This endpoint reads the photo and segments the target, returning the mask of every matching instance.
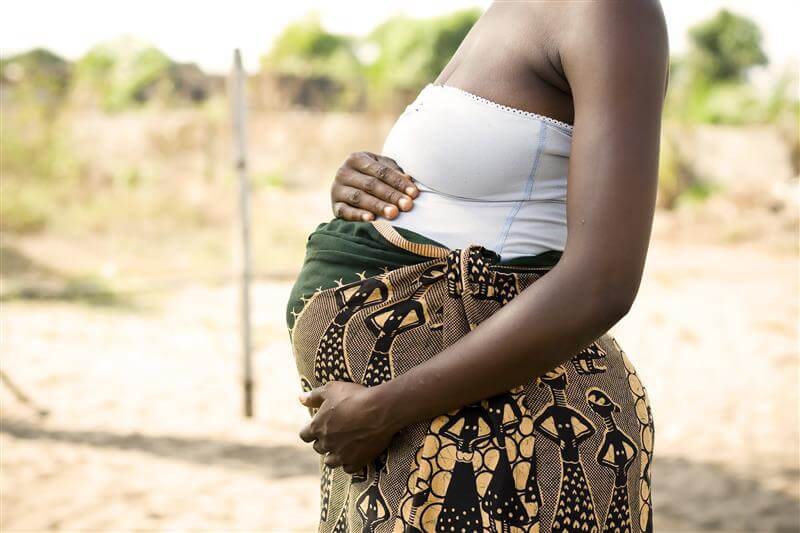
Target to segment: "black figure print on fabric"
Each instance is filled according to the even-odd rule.
[[[332,530],[332,533],[349,533],[347,525],[347,504],[342,509],[336,522]]]
[[[482,520],[473,464],[473,453],[478,445],[492,438],[490,417],[484,408],[478,404],[472,404],[461,409],[441,427],[439,433],[456,443],[456,460],[444,499],[436,526],[437,531],[444,532],[451,531],[451,526],[458,532],[462,528],[471,531],[481,527]]]
[[[539,521],[540,498],[536,481],[533,429],[533,419],[525,405],[524,390],[520,387],[511,391],[438,417],[432,423],[415,460],[416,465],[407,482],[413,488],[401,506],[407,509],[407,516],[403,516],[404,532],[431,531],[474,531],[507,532],[519,527],[523,531],[536,531]]]
[[[338,312],[319,341],[314,368],[317,381],[323,384],[329,381],[353,381],[344,354],[344,334],[348,322],[356,312],[362,309],[373,306],[385,301],[390,297],[390,286],[379,277],[370,277],[338,288],[334,291]]]
[[[419,279],[419,285],[412,295],[407,298],[389,305],[366,317],[365,321],[368,328],[376,338],[362,381],[365,386],[375,386],[392,379],[394,374],[390,351],[394,341],[400,334],[425,324],[429,321],[432,314],[425,299],[426,294],[433,284],[442,279],[445,274],[444,265],[434,265],[423,272]]]
[[[387,463],[387,453],[384,452],[372,462],[373,480],[369,486],[356,501],[356,508],[363,521],[362,533],[374,533],[377,526],[390,518],[390,512],[380,486],[380,479],[381,473],[385,471]]]
[[[389,298],[390,289],[388,284],[378,277],[372,277],[342,286],[334,291],[338,312],[320,339],[316,353],[314,369],[316,379],[321,385],[330,381],[352,381],[344,351],[344,337],[347,324],[356,312],[364,308],[376,305]],[[332,472],[330,467],[323,465],[321,479],[320,521],[327,521],[330,498]]]
[[[605,334],[555,369],[512,390],[404,428],[388,446],[386,455],[353,476],[338,468],[321,468],[321,505],[319,533],[429,533],[436,532],[545,533],[575,531],[653,533],[650,479],[653,443],[652,416],[647,395],[632,365],[613,337]],[[431,358],[476,327],[553,268],[546,263],[503,265],[491,251],[474,245],[462,250],[450,250],[404,240],[389,224],[350,224],[343,226],[327,225],[323,234],[309,241],[308,261],[286,309],[291,309],[290,337],[303,391],[320,386],[332,379],[349,380],[375,386]],[[373,247],[363,245],[371,238],[365,228],[380,234]],[[359,276],[355,283],[342,284],[342,279]],[[390,260],[395,267],[379,267]]]
[[[574,356],[570,360],[578,374],[587,375],[592,374],[601,373],[606,371],[606,367],[602,362],[607,354],[603,348],[599,344],[595,342]]]
[[[328,515],[332,483],[333,470],[323,463],[320,481],[320,521],[324,522],[327,521]]]
[[[605,426],[605,431],[602,442],[597,453],[597,459],[598,463],[610,469],[614,477],[614,488],[602,531],[616,533],[629,533],[631,529],[630,505],[627,485],[628,477],[627,473],[637,454],[635,442],[618,428],[613,413],[621,410],[604,391],[595,388],[587,391],[587,402],[590,408],[601,417]]]
[[[530,518],[517,490],[509,459],[506,444],[506,433],[517,430],[522,420],[522,412],[514,397],[510,393],[506,393],[487,399],[489,415],[499,451],[497,462],[482,502],[482,508],[488,515],[490,519],[490,531],[497,532],[495,521],[500,521],[503,533],[507,533],[511,525],[520,527],[530,522]]]
[[[568,405],[565,391],[567,386],[567,376],[563,367],[558,367],[540,377],[541,383],[549,387],[552,395],[552,403],[544,408],[535,419],[534,426],[545,438],[557,444],[561,453],[562,465],[562,478],[559,499],[551,531],[584,531],[595,532],[599,531],[591,492],[580,460],[579,446],[595,433],[592,423],[578,411]]]

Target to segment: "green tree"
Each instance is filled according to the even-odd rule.
[[[74,77],[76,94],[81,98],[96,100],[108,111],[115,111],[142,104],[157,93],[168,95],[174,91],[174,85],[170,77],[172,62],[164,53],[148,44],[129,37],[125,37],[94,47],[76,63]]]
[[[23,53],[0,59],[0,80],[13,90],[15,98],[30,96],[37,99],[40,104],[58,104],[65,95],[69,85],[71,74],[71,66],[68,61],[46,49],[38,48]]]
[[[747,73],[754,67],[766,65],[768,60],[762,46],[762,33],[752,20],[722,9],[711,18],[689,29],[690,46],[685,56],[673,59],[671,67],[670,91],[667,102],[667,115],[688,122],[741,124],[770,120],[767,105],[752,86],[746,83]]]
[[[480,9],[467,9],[443,16],[425,19],[414,19],[400,16],[391,18],[372,31],[364,44],[377,48],[377,57],[367,68],[367,74],[373,90],[379,94],[398,89],[416,91],[428,82],[432,82],[447,63],[480,15]]]
[[[346,36],[338,35],[325,31],[315,13],[303,19],[291,24],[285,28],[275,41],[269,53],[262,58],[262,67],[270,71],[306,77],[322,76],[337,80],[350,80],[361,75],[361,66],[355,54],[353,40]]]
[[[696,75],[705,77],[711,82],[720,82],[741,81],[750,67],[767,65],[767,57],[762,47],[762,33],[756,24],[750,19],[735,14],[727,10],[721,10],[711,19],[693,27],[689,31],[691,48],[689,54],[690,64]]]

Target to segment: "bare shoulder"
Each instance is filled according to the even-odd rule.
[[[562,15],[568,22],[560,44],[560,52],[566,63],[581,65],[590,62],[600,62],[609,66],[641,66],[655,63],[660,66],[666,63],[669,52],[666,23],[660,3],[656,0],[612,0],[599,2],[569,2]]]
[[[613,34],[619,34],[622,38],[626,35],[640,35],[647,32],[654,37],[663,37],[666,42],[666,24],[661,4],[656,0],[609,0],[606,1],[570,2],[565,4],[561,14],[569,21],[568,33],[574,37],[582,34],[586,31]]]
[[[594,2],[569,2],[561,13],[565,30],[559,39],[558,48],[565,75],[574,94],[582,87],[596,93],[601,89],[598,84],[610,89],[616,85],[617,93],[621,85],[628,84],[640,88],[650,86],[662,93],[666,85],[669,53],[666,23],[660,3],[655,0],[610,0]]]

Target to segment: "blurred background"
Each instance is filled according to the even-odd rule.
[[[335,170],[352,150],[380,151],[388,127],[422,87],[435,78],[488,1],[286,2],[30,1],[3,4],[0,37],[2,123],[0,213],[0,302],[2,494],[0,525],[4,531],[109,530],[313,531],[318,517],[317,458],[296,436],[308,416],[295,399],[299,389],[283,316],[290,285],[302,262],[306,234],[331,217],[328,190]],[[647,267],[636,305],[612,331],[638,369],[650,393],[656,424],[653,495],[657,531],[800,531],[800,468],[798,424],[798,177],[800,170],[797,24],[800,12],[794,1],[662,1],[670,31],[672,66],[663,132],[658,209]],[[237,188],[227,79],[235,47],[242,50],[247,73],[249,164],[252,183],[253,309],[255,418],[242,417],[236,252]]]

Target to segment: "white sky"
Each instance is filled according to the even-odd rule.
[[[0,54],[7,55],[35,47],[45,47],[70,59],[76,59],[95,44],[123,35],[130,35],[151,42],[177,61],[194,62],[211,72],[224,72],[228,70],[234,48],[241,48],[247,69],[256,70],[261,54],[268,50],[271,42],[287,23],[313,10],[319,12],[323,24],[331,31],[360,35],[367,33],[377,24],[396,13],[418,16],[430,16],[472,6],[487,8],[489,0],[260,0],[136,0],[19,0],[4,3],[0,25]],[[764,33],[766,51],[776,66],[797,60],[800,50],[797,28],[800,17],[800,2],[788,0],[662,0],[669,30],[672,52],[679,53],[685,49],[687,28],[724,7],[755,19]]]

